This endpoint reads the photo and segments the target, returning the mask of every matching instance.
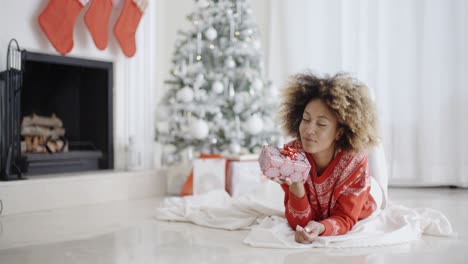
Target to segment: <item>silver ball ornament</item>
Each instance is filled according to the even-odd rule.
[[[226,59],[225,63],[226,67],[230,68],[234,68],[236,65],[236,64],[232,57],[230,57]]]
[[[216,39],[217,37],[217,32],[215,28],[211,27],[209,28],[205,31],[205,36],[208,40],[212,41]]]
[[[252,88],[256,90],[257,91],[261,90],[263,87],[263,83],[261,79],[254,79],[251,84]]]
[[[196,139],[204,139],[208,136],[209,132],[209,128],[207,123],[203,120],[196,120],[192,122],[189,128],[190,134]]]
[[[254,115],[248,119],[244,126],[247,132],[248,132],[253,135],[255,135],[259,133],[263,130],[263,122],[261,118],[257,115]]]
[[[219,81],[215,81],[212,85],[211,89],[213,89],[211,90],[217,94],[221,94],[224,90],[224,85],[223,83]]]
[[[206,0],[198,0],[198,1],[197,5],[201,8],[205,8],[209,6],[210,3]]]
[[[240,147],[239,143],[235,142],[232,142],[229,146],[229,148],[230,152],[235,153],[235,154],[240,153],[241,149],[241,145]]]
[[[188,103],[193,101],[194,97],[194,93],[193,89],[187,86],[185,86],[176,93],[176,96],[177,100],[184,103]]]

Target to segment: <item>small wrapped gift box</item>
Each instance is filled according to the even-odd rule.
[[[254,193],[260,186],[266,180],[262,173],[258,164],[258,155],[256,160],[236,161],[234,160],[228,161],[228,165],[226,183],[226,189],[232,197],[239,197],[248,194]]]
[[[259,162],[262,172],[267,178],[272,179],[279,178],[277,179],[284,180],[288,178],[293,182],[299,182],[304,183],[308,177],[311,167],[305,155],[304,151],[287,146],[282,149],[271,146],[264,146],[259,158]]]
[[[207,159],[203,158],[198,158],[193,161],[193,194],[196,195],[204,193],[215,190],[225,190],[226,160],[222,158],[211,158]]]

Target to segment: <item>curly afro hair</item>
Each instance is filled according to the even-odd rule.
[[[312,100],[319,99],[325,103],[331,111],[335,113],[338,121],[338,126],[343,128],[343,135],[337,143],[337,147],[346,150],[356,151],[356,152],[368,150],[378,144],[379,140],[377,128],[377,114],[372,100],[368,94],[368,89],[366,85],[345,73],[338,73],[332,77],[326,76],[323,79],[309,72],[293,75],[283,93],[283,100],[280,108],[279,117],[282,128],[287,135],[296,138],[300,138],[299,129],[305,107]]]

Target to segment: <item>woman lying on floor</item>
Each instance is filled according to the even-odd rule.
[[[283,128],[288,135],[297,139],[287,145],[304,151],[311,165],[310,176],[304,184],[277,180],[284,190],[285,215],[290,225],[295,230],[295,240],[300,243],[311,243],[319,236],[341,235],[350,231],[357,221],[368,217],[379,207],[370,193],[370,178],[368,164],[367,151],[378,144],[377,125],[377,117],[374,105],[368,95],[367,87],[362,83],[345,74],[338,74],[330,78],[321,78],[309,73],[295,75],[285,90],[280,114]]]

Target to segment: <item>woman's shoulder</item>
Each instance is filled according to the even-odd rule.
[[[341,157],[337,165],[338,171],[341,172],[340,178],[340,182],[353,182],[363,175],[366,175],[368,171],[368,165],[367,154],[364,152],[358,152],[347,150],[343,150]]]
[[[342,160],[346,161],[349,165],[356,166],[363,165],[367,166],[368,158],[368,157],[367,153],[363,151],[343,150],[339,150],[339,152],[342,152],[341,157]]]

